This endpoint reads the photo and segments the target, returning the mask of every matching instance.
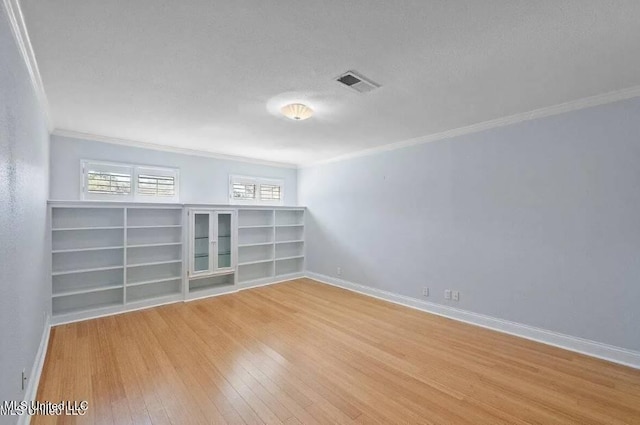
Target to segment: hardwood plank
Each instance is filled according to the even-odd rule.
[[[33,417],[33,424],[322,424],[376,424],[397,423],[450,424],[640,424],[640,371],[411,309],[305,279],[298,280],[197,301],[168,305],[146,310],[54,327],[38,393],[38,401],[89,400],[89,411],[85,417]]]

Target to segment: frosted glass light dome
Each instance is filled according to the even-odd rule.
[[[294,103],[292,104],[288,104],[281,108],[281,112],[284,116],[293,120],[304,120],[310,118],[313,114],[313,110],[307,106],[303,104],[299,103]]]

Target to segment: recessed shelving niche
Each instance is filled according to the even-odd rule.
[[[54,314],[58,315],[62,315],[74,313],[78,313],[105,308],[118,306],[123,304],[123,288],[116,288],[97,292],[83,293],[65,296],[54,297],[52,301],[52,306]]]
[[[304,227],[299,225],[293,226],[288,225],[283,227],[277,227],[275,230],[275,238],[276,242],[295,241],[304,239]]]
[[[281,210],[275,210],[275,222],[276,226],[304,226],[304,211],[298,209],[294,210],[290,209],[285,209]]]
[[[216,288],[232,287],[234,284],[234,273],[219,275],[196,279],[189,281],[189,292],[194,293],[211,289]]]
[[[275,258],[277,259],[293,257],[300,257],[304,256],[304,241],[290,241],[288,242],[280,242],[275,245]]]
[[[127,227],[127,245],[130,246],[145,245],[178,243],[182,243],[182,227],[147,227],[143,228],[137,227]]]
[[[127,227],[150,227],[155,228],[169,226],[176,226],[181,227],[182,221],[182,208],[159,208],[148,207],[144,208],[129,208],[127,212]]]
[[[304,269],[304,258],[301,256],[298,257],[283,259],[276,260],[275,267],[275,276],[281,276],[291,275],[293,274],[302,273]]]
[[[54,231],[68,229],[91,229],[114,228],[122,228],[124,225],[124,208],[92,208],[88,207],[70,208],[61,207],[63,208],[54,208],[52,212],[52,228]]]
[[[60,275],[54,275],[52,279],[52,293],[53,297],[65,296],[72,293],[75,294],[86,292],[92,292],[104,289],[110,289],[116,287],[123,287],[124,278],[123,275],[123,268],[115,268],[111,269],[98,271]]]
[[[177,279],[157,281],[141,285],[128,286],[126,294],[128,303],[142,301],[164,297],[181,293],[182,282],[180,278]]]
[[[256,262],[241,264],[238,267],[238,282],[241,284],[264,280],[274,276],[274,263],[272,259],[268,261]]]
[[[238,225],[240,228],[244,228],[260,226],[273,226],[274,220],[274,210],[270,209],[240,209],[238,215]]]
[[[272,243],[268,244],[262,244],[250,246],[243,246],[239,247],[239,264],[242,264],[255,261],[268,260],[272,260],[274,257],[274,247]]]

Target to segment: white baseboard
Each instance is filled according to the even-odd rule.
[[[640,352],[621,348],[577,337],[567,335],[518,323],[430,302],[424,301],[332,277],[311,272],[305,272],[306,277],[322,283],[331,285],[387,301],[470,324],[486,328],[546,344],[638,369],[640,369]]]
[[[47,318],[45,323],[41,340],[33,365],[31,369],[31,373],[28,379],[28,384],[25,393],[24,402],[31,402],[36,400],[39,384],[44,365],[47,352],[51,328],[50,318],[47,314]],[[17,423],[19,425],[29,425],[32,416],[25,414],[20,416]]]

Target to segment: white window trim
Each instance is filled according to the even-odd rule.
[[[285,181],[282,179],[236,175],[229,175],[229,203],[235,205],[274,205],[272,206],[284,205],[285,187]],[[256,184],[256,199],[252,200],[235,199],[233,196],[233,183],[241,183]],[[278,185],[280,188],[280,200],[264,200],[260,199],[260,188],[261,184]]]
[[[169,203],[179,203],[180,178],[178,168],[164,167],[136,164],[109,162],[84,159],[80,161],[80,199],[85,200],[116,201],[125,202]],[[115,168],[126,169],[130,171],[132,180],[131,187],[131,193],[127,195],[103,194],[89,193],[87,189],[87,175],[86,171],[89,164],[94,164],[107,168],[111,167]],[[174,196],[159,196],[143,195],[138,193],[138,176],[141,174],[154,174],[160,176],[169,176],[174,178],[175,184],[175,192]]]

